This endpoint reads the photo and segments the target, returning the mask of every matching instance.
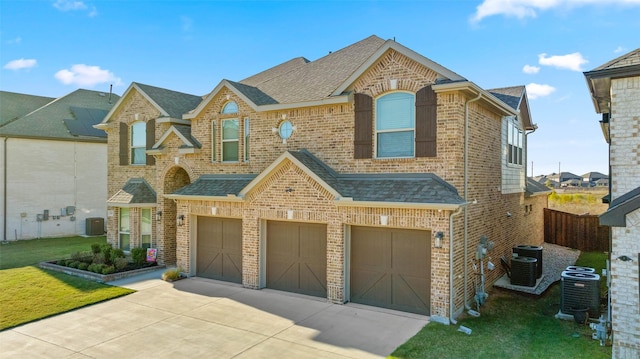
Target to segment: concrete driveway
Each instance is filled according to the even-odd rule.
[[[328,303],[320,298],[314,298],[270,290],[252,290],[236,285],[200,278],[190,278],[171,283],[161,281],[159,271],[141,277],[127,279],[110,283],[138,290],[133,294],[18,327],[0,333],[0,358],[140,358],[144,357],[169,358],[372,358],[387,356],[398,346],[417,333],[429,321],[427,317],[351,304],[339,305]]]

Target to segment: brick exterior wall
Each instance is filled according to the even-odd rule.
[[[613,340],[613,358],[640,358],[640,314],[639,285],[640,237],[640,209],[626,215],[626,227],[612,227],[611,274],[611,301]],[[612,187],[611,192],[613,200],[640,186],[640,161],[638,154],[640,147],[640,77],[611,79],[612,95],[610,126],[611,136],[610,158]],[[616,259],[624,254],[634,260],[626,262]]]
[[[434,173],[453,185],[464,197],[464,106],[469,97],[463,93],[454,91],[438,94],[437,157],[394,159],[354,159],[354,103],[307,107],[281,111],[256,112],[231,91],[223,87],[191,123],[191,133],[203,146],[194,154],[179,154],[178,147],[183,143],[175,136],[169,136],[164,145],[166,153],[156,156],[156,166],[119,166],[118,161],[118,122],[132,123],[135,113],[146,120],[158,117],[158,113],[145,99],[134,91],[123,101],[108,127],[109,145],[109,196],[113,195],[132,177],[144,177],[154,188],[158,196],[158,207],[163,213],[157,232],[160,261],[175,264],[191,276],[196,273],[194,252],[197,247],[197,217],[212,215],[211,207],[216,207],[216,216],[242,219],[243,271],[242,278],[244,287],[261,288],[265,283],[263,269],[266,221],[287,219],[287,210],[293,210],[293,221],[327,224],[327,300],[337,303],[345,303],[345,239],[351,226],[380,226],[380,215],[389,216],[388,227],[425,230],[444,233],[443,248],[431,248],[431,283],[431,316],[449,318],[449,243],[453,237],[454,261],[454,310],[460,312],[466,299],[472,305],[475,252],[481,236],[485,235],[496,244],[488,258],[496,265],[495,270],[486,272],[486,289],[504,273],[498,261],[501,255],[510,255],[512,246],[519,244],[541,244],[543,240],[543,210],[546,206],[546,196],[525,198],[523,192],[505,195],[501,192],[502,148],[502,117],[484,102],[475,102],[469,105],[469,199],[478,201],[453,219],[454,233],[449,230],[450,211],[406,208],[343,207],[336,204],[332,194],[305,171],[287,159],[248,192],[243,202],[215,200],[173,200],[162,197],[206,174],[260,174],[287,150],[307,149],[339,173]],[[375,98],[389,92],[391,80],[396,78],[398,91],[414,92],[435,82],[437,73],[391,49],[354,82],[351,91],[367,93]],[[229,118],[238,118],[240,126],[239,163],[221,163],[221,122]],[[274,130],[283,120],[283,115],[297,128],[285,144]],[[243,161],[244,118],[249,118],[251,125],[250,161]],[[220,115],[221,109],[229,101],[235,101],[240,108],[236,115]],[[109,242],[117,243],[117,222],[109,221]],[[217,126],[216,149],[212,152],[211,127],[214,120]],[[169,128],[169,124],[156,123],[157,140]],[[465,265],[464,226],[467,222],[467,260]],[[176,215],[185,214],[184,224],[176,227]],[[464,281],[465,267],[467,276],[466,295]]]

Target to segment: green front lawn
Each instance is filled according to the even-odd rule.
[[[487,302],[480,310],[481,316],[477,318],[467,317],[460,319],[456,325],[444,325],[431,322],[412,338],[392,353],[391,358],[546,358],[611,358],[611,346],[601,347],[599,341],[591,339],[592,330],[587,325],[578,325],[571,321],[561,320],[554,318],[560,309],[561,289],[559,284],[555,284],[542,296],[536,297],[499,289],[495,289],[491,292]],[[575,265],[597,267],[598,274],[605,264],[606,255],[602,253],[583,253]],[[468,335],[457,330],[461,325],[471,329],[472,333]]]
[[[73,252],[90,250],[91,243],[106,243],[105,237],[84,238],[80,237],[67,238],[43,239],[12,242],[0,245],[0,330],[2,330],[85,306],[125,295],[134,292],[129,289],[102,284],[61,273],[44,270],[37,267],[37,263],[43,261],[64,258],[68,258]]]

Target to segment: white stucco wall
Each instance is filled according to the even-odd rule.
[[[106,160],[107,156],[107,143],[97,143],[9,138],[7,142],[7,194],[6,233],[1,234],[3,240],[9,240],[68,236],[85,234],[85,218],[100,217],[106,220],[107,172]],[[74,222],[71,215],[61,216],[61,209],[69,206],[75,206]],[[49,210],[49,220],[37,222],[37,214],[42,214],[45,210]],[[0,223],[0,230],[4,230],[4,223]],[[3,212],[0,221],[5,219]],[[4,168],[4,162],[0,167]]]

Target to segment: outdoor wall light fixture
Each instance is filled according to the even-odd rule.
[[[443,239],[444,235],[443,232],[439,231],[438,233],[437,231],[434,237],[434,247],[437,248],[442,248],[443,246]]]
[[[162,213],[162,211],[157,211],[156,214],[157,221],[161,221]]]
[[[625,255],[623,255],[616,258],[625,262],[629,261],[633,261],[633,259],[632,258]]]
[[[212,215],[216,215],[217,213],[217,207],[211,207],[211,213]]]
[[[388,225],[388,216],[386,215],[381,215],[380,218],[380,224],[384,226]]]
[[[184,220],[185,216],[183,215],[179,215],[177,218],[177,224],[178,226],[182,226],[184,224]]]

